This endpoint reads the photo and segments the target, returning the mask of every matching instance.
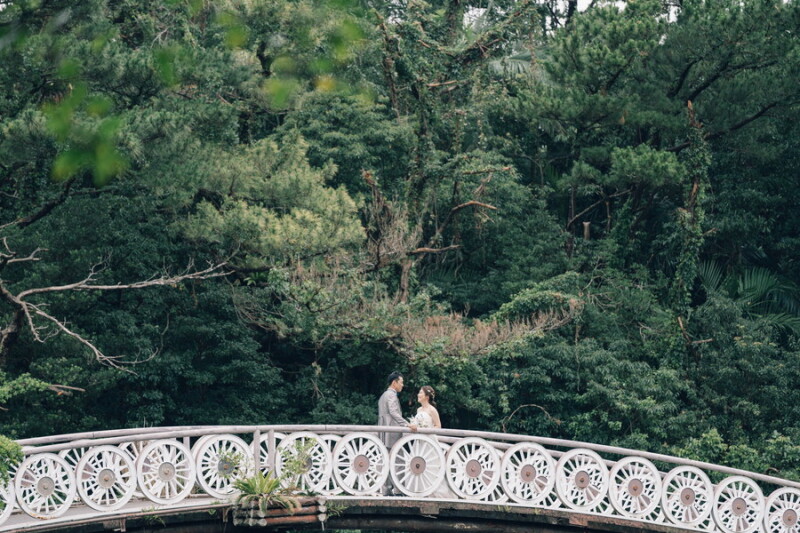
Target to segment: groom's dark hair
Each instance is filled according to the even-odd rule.
[[[390,385],[396,380],[404,376],[398,371],[392,371],[394,372],[390,373],[387,379],[387,386]]]

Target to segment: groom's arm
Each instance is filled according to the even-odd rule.
[[[389,414],[392,419],[397,425],[404,426],[408,425],[403,417],[397,396],[393,394],[388,397],[388,405],[387,405]]]
[[[389,398],[388,407],[389,413],[392,418],[397,424],[401,426],[405,426],[410,428],[412,432],[416,432],[419,427],[415,424],[410,424],[402,417],[402,413],[400,407],[399,401],[396,395]]]

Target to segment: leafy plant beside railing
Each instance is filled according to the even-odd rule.
[[[292,514],[301,507],[298,497],[282,486],[280,477],[274,476],[272,472],[257,472],[252,476],[235,480],[233,486],[239,493],[234,501],[239,505],[256,505],[263,514],[268,508],[278,505],[288,509]]]
[[[289,510],[292,514],[301,507],[299,496],[304,495],[311,495],[308,491],[303,489],[300,482],[301,476],[308,471],[310,460],[311,450],[314,445],[314,441],[301,442],[297,441],[293,449],[281,449],[282,467],[281,475],[277,476],[271,472],[256,472],[253,476],[237,479],[233,483],[233,487],[240,493],[236,496],[235,503],[239,505],[256,505],[263,514],[267,509],[276,505],[281,506]]]

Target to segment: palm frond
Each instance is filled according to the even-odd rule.
[[[719,290],[725,276],[723,267],[718,263],[710,261],[703,261],[698,266],[698,276],[706,292],[710,293]]]
[[[787,313],[772,313],[763,315],[759,318],[759,322],[782,330],[796,334],[800,334],[800,316]]]
[[[787,312],[791,314],[800,316],[800,301],[797,297],[797,291],[793,288],[787,288],[787,290],[779,293],[776,297],[779,306]]]
[[[776,275],[772,272],[765,268],[760,267],[756,267],[744,271],[739,279],[737,291],[737,295],[739,300],[744,303],[746,307],[753,307],[762,306],[770,300],[770,296],[774,291],[780,287],[780,283]]]
[[[492,73],[501,76],[511,77],[530,73],[531,69],[531,54],[529,53],[518,54],[513,56],[500,58],[489,62],[489,67]]]

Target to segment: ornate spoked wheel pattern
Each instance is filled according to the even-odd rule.
[[[495,487],[493,491],[484,495],[480,497],[480,501],[489,502],[500,503],[507,502],[509,499],[501,483],[498,482]]]
[[[742,476],[730,476],[717,485],[713,510],[713,518],[718,527],[727,533],[749,533],[756,530],[762,523],[764,515],[764,497],[760,488],[754,481]]]
[[[461,497],[469,499],[479,499],[492,495],[500,480],[500,458],[494,447],[483,439],[470,437],[458,441],[451,446],[447,452],[446,459],[446,469],[447,481],[453,491]]]
[[[354,433],[343,436],[333,449],[333,475],[339,487],[349,494],[356,495],[379,494],[389,475],[389,459],[388,452],[382,441],[373,435],[365,433]]]
[[[332,459],[329,447],[321,437],[311,432],[297,432],[289,435],[278,444],[276,452],[276,473],[281,476],[296,469],[294,478],[284,482],[284,484],[295,484],[299,489],[323,492],[327,487],[332,474]]]
[[[223,498],[234,492],[233,484],[235,480],[246,477],[252,474],[253,466],[252,453],[250,448],[239,436],[227,435],[216,435],[202,441],[194,452],[197,470],[197,481],[206,493],[216,498]]]
[[[609,472],[603,461],[598,454],[590,450],[577,448],[570,450],[561,457],[556,466],[556,489],[560,499],[568,507],[576,510],[587,511],[594,509],[602,503],[608,491],[609,481]]]
[[[131,441],[118,444],[118,448],[129,455],[134,465],[136,464],[138,456],[141,452],[151,441],[143,440],[145,441]],[[135,498],[140,498],[144,497],[143,493],[137,488],[132,496]]]
[[[58,454],[61,457],[66,461],[68,465],[74,469],[82,457],[90,448],[84,447],[80,447],[60,451]]]
[[[394,445],[390,453],[390,473],[394,487],[405,495],[412,497],[421,497],[428,496],[437,489],[445,477],[445,457],[441,447],[434,438],[423,435],[404,435]]]
[[[90,448],[84,447],[77,448],[73,448],[65,450],[58,452],[59,457],[62,457],[74,471],[78,463],[84,454],[89,451]],[[80,501],[80,497],[77,491],[75,497],[76,501]]]
[[[118,448],[129,455],[135,465],[138,456],[141,452],[151,441],[132,441],[118,444]]]
[[[513,500],[519,503],[537,504],[546,499],[553,489],[555,482],[555,462],[547,451],[541,445],[529,443],[520,443],[513,446],[506,451],[501,462],[501,483],[507,495]]]
[[[772,493],[767,500],[765,508],[764,527],[766,533],[800,533],[800,490],[789,488],[781,488]]]
[[[18,469],[15,479],[16,498],[20,508],[32,517],[46,519],[58,517],[67,511],[75,498],[76,488],[74,473],[67,461],[55,454],[46,453],[31,456],[25,459]]]
[[[194,485],[196,470],[194,461],[188,448],[180,442],[173,440],[156,440],[147,445],[140,453],[136,463],[137,478],[140,489],[145,497],[156,503],[167,505],[179,502],[189,495]]]
[[[670,471],[663,480],[662,499],[662,509],[666,517],[673,523],[684,526],[691,526],[700,524],[710,516],[712,508],[713,496],[712,485],[707,475],[697,468],[690,466],[679,466]]]
[[[325,494],[330,495],[341,494],[343,490],[332,473],[335,468],[335,460],[333,455],[333,451],[336,445],[342,438],[341,436],[332,434],[323,434],[321,437],[331,450],[332,472],[327,485],[323,492]]]
[[[261,435],[260,442],[259,465],[263,474],[267,474],[273,467],[269,457],[269,435],[267,433]],[[276,449],[281,440],[285,438],[286,434],[275,431],[274,436]]]
[[[198,459],[200,448],[202,448],[207,441],[215,437],[215,435],[205,435],[198,437],[190,447],[192,457],[195,459],[196,464]]]
[[[136,478],[134,464],[129,455],[115,446],[98,446],[91,449],[84,454],[76,466],[76,473],[77,489],[83,501],[90,507],[99,511],[110,511],[118,509],[125,505],[133,496],[136,486]]]
[[[656,467],[647,459],[636,457],[625,457],[616,463],[611,469],[609,491],[611,504],[620,514],[633,518],[643,518],[651,514],[659,504],[662,486],[661,477]]]
[[[15,506],[15,494],[11,483],[6,485],[0,485],[0,505],[2,505],[2,509],[0,509],[0,524],[2,524],[10,515],[13,511]]]

